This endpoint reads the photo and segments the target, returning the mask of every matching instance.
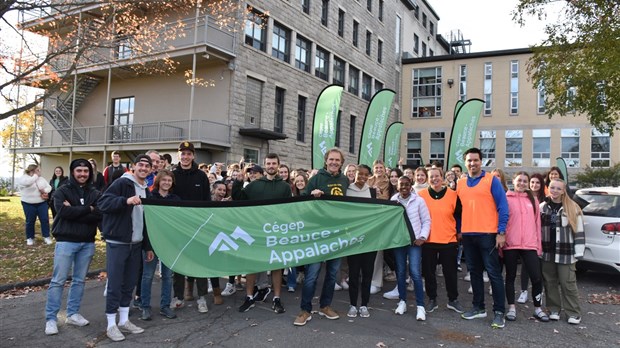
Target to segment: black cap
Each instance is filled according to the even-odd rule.
[[[186,150],[188,150],[192,152],[193,153],[195,153],[195,149],[193,144],[190,142],[187,141],[180,143],[178,149],[179,152]]]
[[[257,172],[263,174],[264,174],[264,171],[262,167],[258,165],[255,165],[248,171],[253,172]]]
[[[140,162],[147,163],[151,166],[152,166],[152,161],[150,157],[144,154],[140,154],[142,155],[138,155],[134,160],[134,164],[136,164]]]

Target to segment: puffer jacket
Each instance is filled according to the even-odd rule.
[[[415,234],[416,239],[422,239],[428,240],[430,232],[431,221],[430,214],[424,199],[413,192],[412,191],[406,203],[405,208],[408,217]],[[399,202],[400,192],[392,196],[391,201]]]
[[[506,192],[509,212],[509,217],[506,230],[506,242],[503,249],[508,250],[514,249],[525,250],[536,250],[539,256],[542,254],[541,237],[541,227],[538,201],[535,199],[535,205],[533,206],[526,192],[520,193],[512,191]]]

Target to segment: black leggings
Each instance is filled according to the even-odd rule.
[[[349,268],[349,290],[350,304],[353,306],[357,306],[358,293],[360,292],[360,286],[359,281],[361,272],[361,306],[367,306],[370,298],[370,289],[374,267],[374,263],[376,256],[376,252],[369,252],[356,255],[352,255],[347,257]]]
[[[428,244],[422,245],[422,270],[425,280],[425,288],[427,296],[432,300],[435,300],[437,296],[437,288],[436,269],[438,262],[442,265],[442,269],[448,297],[448,301],[454,301],[458,299],[457,266],[458,243],[450,243],[446,245]]]
[[[522,260],[522,269],[526,268],[532,283],[532,295],[535,307],[540,307],[542,298],[542,287],[543,289],[540,262],[536,250],[510,249],[503,251],[506,270],[506,278],[505,282],[506,294],[506,298],[509,305],[515,305],[515,289],[514,285],[516,277],[518,258],[520,256]]]

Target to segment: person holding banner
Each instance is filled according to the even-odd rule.
[[[341,171],[344,161],[344,154],[337,148],[332,148],[325,153],[324,158],[324,168],[318,170],[317,174],[311,177],[305,190],[303,195],[311,195],[315,197],[320,197],[324,195],[344,196],[349,185],[349,180]],[[312,263],[305,266],[305,279],[302,290],[301,306],[301,311],[294,321],[294,325],[298,326],[302,326],[312,319],[311,313],[312,309],[312,301],[316,288],[316,284],[322,263]],[[319,302],[320,308],[318,314],[332,320],[339,319],[339,315],[330,307],[332,302],[335,289],[336,277],[340,266],[341,260],[338,258],[325,261],[326,272]]]
[[[278,174],[280,162],[279,156],[274,153],[269,153],[264,160],[264,169],[265,175],[253,181],[245,187],[243,187],[243,181],[236,180],[233,185],[232,196],[234,200],[263,200],[284,199],[292,197],[291,187],[288,182],[284,181]],[[239,308],[239,312],[245,312],[254,307],[256,301],[264,301],[271,291],[268,287],[255,292],[255,286],[258,274],[248,274],[246,277],[246,292],[247,296],[244,302]],[[274,294],[272,308],[274,312],[280,314],[285,312],[280,297],[282,285],[282,269],[271,270]]]
[[[390,197],[390,179],[386,173],[385,163],[381,160],[378,159],[373,162],[373,169],[374,175],[368,179],[368,185],[376,190],[376,197],[372,197],[374,198],[388,200]],[[383,284],[383,258],[384,256],[383,251],[378,251],[376,256],[370,291],[371,294],[376,294],[381,291]]]

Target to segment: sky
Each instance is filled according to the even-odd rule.
[[[478,52],[507,49],[522,48],[541,43],[544,37],[544,23],[536,18],[527,18],[525,27],[521,27],[513,21],[511,13],[517,6],[519,0],[427,0],[440,18],[439,22],[438,33],[449,39],[450,30],[460,29],[466,39],[470,39],[472,43],[471,52]],[[558,17],[552,11],[549,18],[554,19]],[[555,7],[562,5],[561,0]],[[553,11],[553,7],[548,7]]]

